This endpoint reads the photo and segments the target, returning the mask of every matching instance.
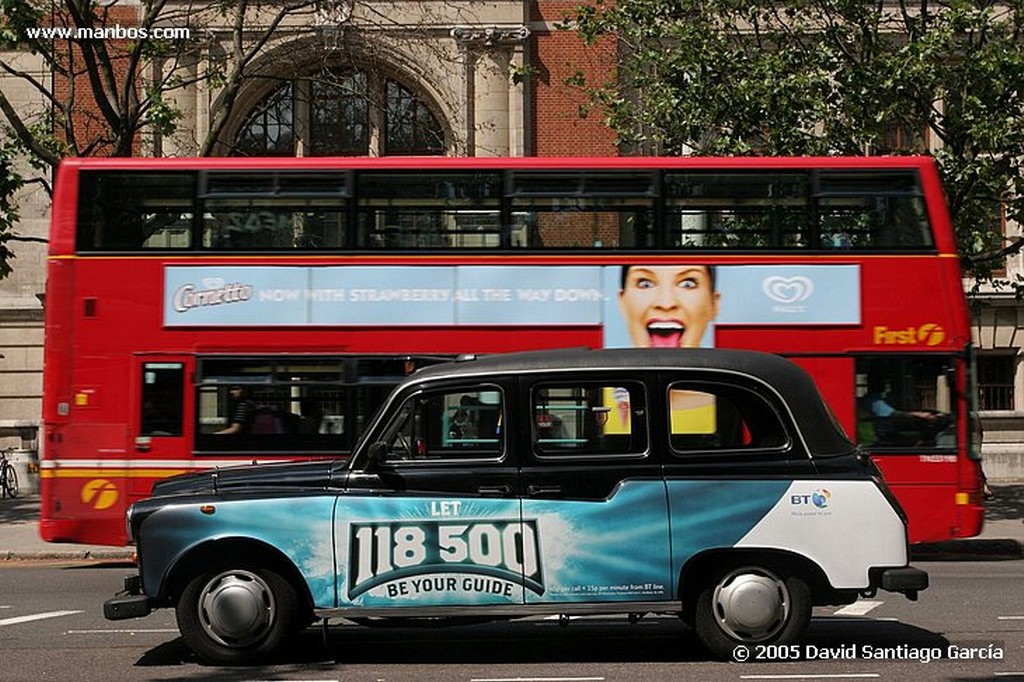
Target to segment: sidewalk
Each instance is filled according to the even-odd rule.
[[[38,495],[23,495],[13,499],[0,499],[0,562],[16,560],[57,560],[70,561],[93,560],[133,560],[134,547],[119,547],[73,544],[61,544],[44,542],[39,536],[38,529],[40,499]]]
[[[997,498],[988,503],[985,527],[979,537],[917,546],[912,549],[913,560],[980,559],[1024,559],[1024,483],[1004,485],[992,485]],[[38,535],[39,496],[35,495],[9,499],[0,499],[0,562],[16,560],[58,560],[69,561],[100,560],[115,561],[132,560],[135,548],[71,544],[56,544],[44,542]]]

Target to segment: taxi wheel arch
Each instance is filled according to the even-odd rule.
[[[716,657],[732,660],[735,647],[772,643],[783,644],[793,642],[803,634],[810,620],[813,594],[825,578],[817,567],[803,557],[782,553],[739,552],[711,554],[688,566],[681,583],[683,599],[683,619],[694,628],[702,644]]]
[[[271,548],[255,543],[223,541],[209,544],[192,552],[176,566],[169,586],[173,589],[178,625],[185,642],[204,660],[220,664],[250,663],[264,659],[289,638],[309,623],[312,609],[307,590],[300,588],[298,573],[290,563]]]

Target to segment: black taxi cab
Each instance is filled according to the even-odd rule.
[[[179,476],[155,486],[152,497],[132,505],[127,521],[139,555],[139,573],[126,579],[127,591],[104,604],[110,620],[144,616],[156,608],[175,608],[181,636],[203,659],[222,664],[262,658],[316,620],[339,618],[388,623],[387,619],[508,618],[548,615],[675,613],[691,626],[713,655],[728,658],[738,645],[795,643],[807,629],[813,605],[845,604],[883,588],[915,598],[927,585],[927,574],[909,566],[905,517],[871,462],[847,439],[805,371],[779,356],[745,351],[689,349],[554,350],[474,358],[427,367],[410,376],[392,392],[348,460],[246,466]]]

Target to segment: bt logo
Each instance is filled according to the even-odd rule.
[[[791,505],[812,505],[820,509],[824,509],[828,508],[831,494],[827,489],[822,488],[814,491],[810,494],[794,494],[790,496]]]

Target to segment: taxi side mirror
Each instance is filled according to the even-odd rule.
[[[382,441],[377,441],[369,445],[367,452],[367,460],[364,469],[365,473],[375,473],[379,471],[386,462],[389,449],[388,444]]]

